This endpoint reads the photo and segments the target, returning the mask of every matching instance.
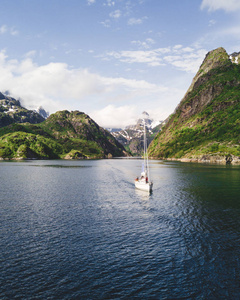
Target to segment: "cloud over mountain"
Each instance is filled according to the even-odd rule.
[[[88,113],[93,112],[93,115],[102,116],[99,120],[104,126],[108,124],[114,125],[113,119],[115,122],[115,126],[120,123],[121,118],[123,123],[126,118],[133,119],[135,109],[135,115],[139,114],[136,104],[138,103],[140,111],[146,104],[146,98],[159,99],[160,95],[169,95],[173,92],[166,87],[161,85],[151,83],[145,80],[128,79],[123,77],[107,77],[91,72],[87,69],[80,68],[76,69],[72,68],[65,63],[50,63],[43,65],[39,65],[34,62],[30,54],[20,61],[9,59],[5,51],[0,51],[0,66],[1,70],[0,77],[0,85],[2,91],[8,90],[13,97],[18,98],[20,97],[23,105],[30,109],[34,109],[41,106],[51,112],[62,109],[78,109]],[[110,115],[112,120],[108,121]],[[128,119],[127,124],[130,124]]]

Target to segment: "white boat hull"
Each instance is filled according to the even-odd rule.
[[[151,182],[147,182],[147,184],[145,180],[135,180],[135,186],[136,188],[144,191],[151,192],[152,190],[153,183]]]

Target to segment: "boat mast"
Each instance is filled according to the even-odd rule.
[[[146,126],[145,119],[143,119],[144,129],[144,169],[146,177],[148,177],[148,181],[150,182],[149,166],[148,160],[147,145],[146,130]]]

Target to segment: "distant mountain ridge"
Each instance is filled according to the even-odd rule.
[[[239,137],[240,127],[240,66],[239,53],[228,55],[224,48],[221,47],[208,53],[193,80],[184,97],[161,131],[152,142],[149,148],[149,155],[154,158],[177,159],[188,161],[216,162],[225,163],[238,163],[240,160],[240,141]]]
[[[40,123],[44,121],[46,119],[45,118],[35,111],[29,110],[21,106],[21,105],[20,101],[13,98],[0,92],[0,128],[14,123],[23,123],[28,122],[34,124]]]
[[[161,121],[157,122],[154,122],[146,111],[144,111],[139,119],[137,120],[135,125],[130,125],[128,126],[124,129],[117,131],[112,131],[111,133],[122,145],[134,155],[142,155],[143,149],[143,119],[145,120],[147,135],[147,139],[149,144],[153,139],[157,132],[160,130],[162,122]]]

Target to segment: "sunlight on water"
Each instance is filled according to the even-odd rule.
[[[188,164],[158,161],[150,161],[151,177],[154,183],[152,195],[134,188],[134,179],[141,171],[141,162],[136,159],[117,159],[115,160],[4,162],[0,163],[0,177],[1,183],[0,198],[1,220],[0,295],[0,299],[131,299],[238,299],[240,292],[240,249],[240,204],[239,197],[240,167]]]

